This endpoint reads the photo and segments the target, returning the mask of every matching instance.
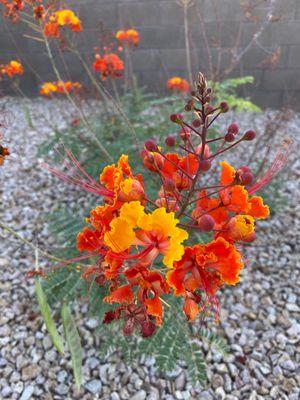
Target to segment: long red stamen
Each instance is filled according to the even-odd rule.
[[[268,184],[279,172],[285,164],[288,158],[291,151],[291,146],[294,142],[290,139],[284,139],[275,157],[275,158],[266,172],[255,184],[248,189],[249,194],[253,194],[260,190]]]

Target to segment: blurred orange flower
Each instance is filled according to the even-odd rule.
[[[15,77],[13,76],[17,75],[21,76],[24,72],[24,70],[22,65],[20,62],[12,60],[8,64],[4,65],[0,65],[0,75],[7,76],[10,78]]]
[[[80,90],[82,86],[79,82],[63,81],[56,81],[54,82],[47,82],[43,84],[40,90],[40,94],[44,96],[50,96],[55,93],[60,94],[64,94],[69,93]]]
[[[102,80],[106,80],[109,77],[113,78],[117,78],[121,77],[124,69],[124,65],[123,61],[119,58],[119,56],[114,53],[109,53],[102,56],[101,57],[99,53],[95,55],[95,60],[93,64],[93,67],[94,71],[100,74]]]
[[[137,46],[139,43],[139,38],[140,40],[139,33],[134,29],[132,28],[128,30],[121,30],[117,31],[116,36],[116,38],[120,43],[130,45]]]
[[[190,90],[190,86],[188,82],[184,79],[176,76],[171,78],[167,81],[167,88],[170,90],[185,93],[189,91]]]

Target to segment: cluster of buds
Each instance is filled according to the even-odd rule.
[[[77,236],[77,249],[86,256],[97,260],[95,265],[86,267],[81,278],[88,280],[92,278],[99,285],[106,288],[107,294],[103,301],[116,306],[105,315],[104,323],[124,319],[123,331],[126,336],[137,329],[144,336],[151,336],[163,322],[164,308],[170,295],[182,298],[182,309],[189,322],[212,313],[218,318],[218,304],[215,293],[224,285],[237,285],[244,262],[240,249],[241,244],[252,242],[255,238],[255,221],[269,217],[269,209],[260,196],[254,195],[255,191],[262,188],[278,170],[278,159],[275,168],[258,182],[253,183],[255,177],[248,166],[233,167],[225,161],[218,162],[219,157],[236,146],[255,138],[255,132],[250,130],[241,135],[238,125],[234,123],[219,137],[211,139],[209,128],[220,114],[228,111],[228,106],[225,102],[215,107],[211,105],[211,91],[203,75],[199,74],[195,89],[185,107],[186,113],[193,113],[193,118],[176,113],[170,116],[171,121],[178,126],[178,134],[167,137],[161,146],[152,138],[145,142],[141,155],[144,166],[151,173],[157,176],[160,183],[156,198],[150,198],[142,175],[133,173],[127,155],[122,155],[116,164],[107,165],[100,175],[100,182],[96,181],[87,174],[73,155],[65,149],[69,161],[68,170],[78,170],[74,176],[48,166],[49,170],[62,179],[98,196],[104,200],[90,211],[86,227]],[[206,243],[197,243],[198,236],[192,233],[205,233]],[[217,180],[213,177],[217,172]]]
[[[53,82],[45,82],[42,86],[40,90],[40,94],[44,96],[49,97],[55,94],[64,94],[74,92],[78,92],[82,87],[82,86],[79,82],[63,81],[55,81]]]
[[[22,64],[20,62],[13,60],[8,63],[9,64],[1,65],[0,66],[0,78],[5,76],[9,78],[12,78],[17,75],[19,76],[23,75],[24,71]]]

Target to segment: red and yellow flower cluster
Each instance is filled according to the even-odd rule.
[[[47,82],[43,84],[40,90],[40,94],[48,97],[53,95],[54,94],[64,94],[74,92],[78,92],[82,87],[82,86],[79,82],[63,81],[55,81],[53,82]]]
[[[25,5],[23,0],[0,0],[0,5],[3,5],[4,9],[4,16],[11,19],[14,22],[18,21],[20,17],[20,12],[24,9],[24,5]]]
[[[176,92],[187,93],[190,89],[189,83],[184,79],[176,76],[171,78],[167,81],[167,87],[168,89]]]
[[[252,242],[255,238],[255,221],[269,217],[269,208],[263,202],[261,197],[253,195],[252,184],[254,177],[249,167],[243,166],[236,169],[225,161],[216,161],[221,154],[239,144],[253,140],[256,134],[251,129],[240,136],[237,124],[231,124],[225,133],[218,138],[209,139],[211,123],[229,108],[224,102],[216,107],[210,106],[211,90],[200,73],[195,90],[184,109],[195,114],[194,120],[188,124],[182,114],[171,115],[171,119],[179,128],[178,137],[166,137],[164,148],[159,146],[154,140],[147,140],[141,153],[144,166],[150,172],[157,175],[161,184],[157,197],[151,199],[147,191],[141,174],[134,174],[127,155],[122,155],[117,163],[106,166],[100,176],[100,182],[95,182],[82,168],[72,154],[67,154],[73,166],[77,168],[79,175],[73,177],[51,168],[56,175],[93,193],[102,196],[104,202],[93,209],[86,221],[88,225],[77,237],[77,249],[95,260],[95,264],[86,268],[81,276],[85,279],[93,279],[97,284],[107,288],[107,295],[103,301],[113,305],[113,309],[106,314],[104,322],[109,323],[116,320],[124,319],[123,332],[127,335],[138,329],[144,337],[151,336],[163,321],[164,307],[171,295],[183,298],[183,311],[189,321],[194,321],[199,315],[203,316],[213,312],[217,317],[218,307],[216,292],[224,285],[236,285],[240,279],[240,273],[244,266],[243,256],[240,250],[242,244]],[[218,181],[208,185],[209,172],[213,164],[220,169]],[[204,233],[211,235],[207,243],[199,243],[198,235]],[[166,149],[176,145],[178,149],[170,152]]]
[[[2,75],[3,76],[6,76],[10,78],[12,78],[17,75],[21,76],[22,74],[23,76],[24,70],[22,65],[20,62],[13,60],[8,63],[9,64],[4,65],[0,65],[0,79]]]
[[[113,78],[117,78],[122,77],[124,69],[124,63],[117,54],[113,53],[107,53],[102,56],[99,54],[95,54],[95,59],[93,64],[93,68],[95,72],[99,73],[102,80],[106,80],[108,77]]]
[[[71,31],[76,33],[82,31],[82,24],[80,20],[73,11],[66,9],[62,10],[59,10],[50,15],[44,25],[44,34],[46,37],[61,38],[62,29],[66,28],[71,30]],[[35,10],[35,16],[37,17],[39,14]]]
[[[132,29],[125,30],[121,30],[117,31],[116,35],[115,35],[117,40],[121,43],[119,44],[130,46],[138,46],[139,42],[140,39],[139,34],[135,29],[131,28]]]

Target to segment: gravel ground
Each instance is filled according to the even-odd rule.
[[[245,269],[243,279],[237,287],[223,290],[221,298],[222,316],[219,330],[230,346],[230,355],[224,359],[204,346],[208,368],[208,380],[206,388],[194,387],[186,378],[185,372],[179,368],[167,380],[156,375],[152,360],[148,360],[133,368],[126,366],[117,353],[104,362],[96,353],[100,341],[95,332],[97,321],[88,318],[85,304],[77,306],[77,320],[85,351],[84,367],[85,385],[78,393],[74,387],[69,358],[59,357],[51,343],[37,309],[32,279],[26,278],[26,271],[33,268],[34,255],[31,249],[0,233],[0,265],[1,269],[0,286],[1,291],[0,304],[0,399],[108,399],[112,400],[205,399],[249,400],[262,399],[285,399],[296,400],[300,398],[300,381],[299,366],[300,356],[299,257],[296,246],[299,242],[299,162],[295,152],[291,158],[289,175],[290,179],[283,189],[288,200],[284,211],[280,211],[269,221],[260,223],[257,245],[249,251],[250,266]],[[66,104],[39,100],[29,103],[15,99],[2,99],[0,105],[7,115],[9,146],[16,151],[15,159],[6,165],[0,177],[1,219],[29,240],[33,240],[46,249],[54,243],[42,222],[42,216],[49,212],[62,192],[72,200],[74,192],[53,180],[39,168],[36,153],[37,146],[51,131],[49,124],[54,122],[59,126],[64,125],[60,110],[69,111]],[[299,137],[299,115],[289,122],[288,131]],[[35,129],[29,127],[25,117],[24,103],[32,112]],[[249,122],[262,123],[263,116],[242,115],[243,123]]]

